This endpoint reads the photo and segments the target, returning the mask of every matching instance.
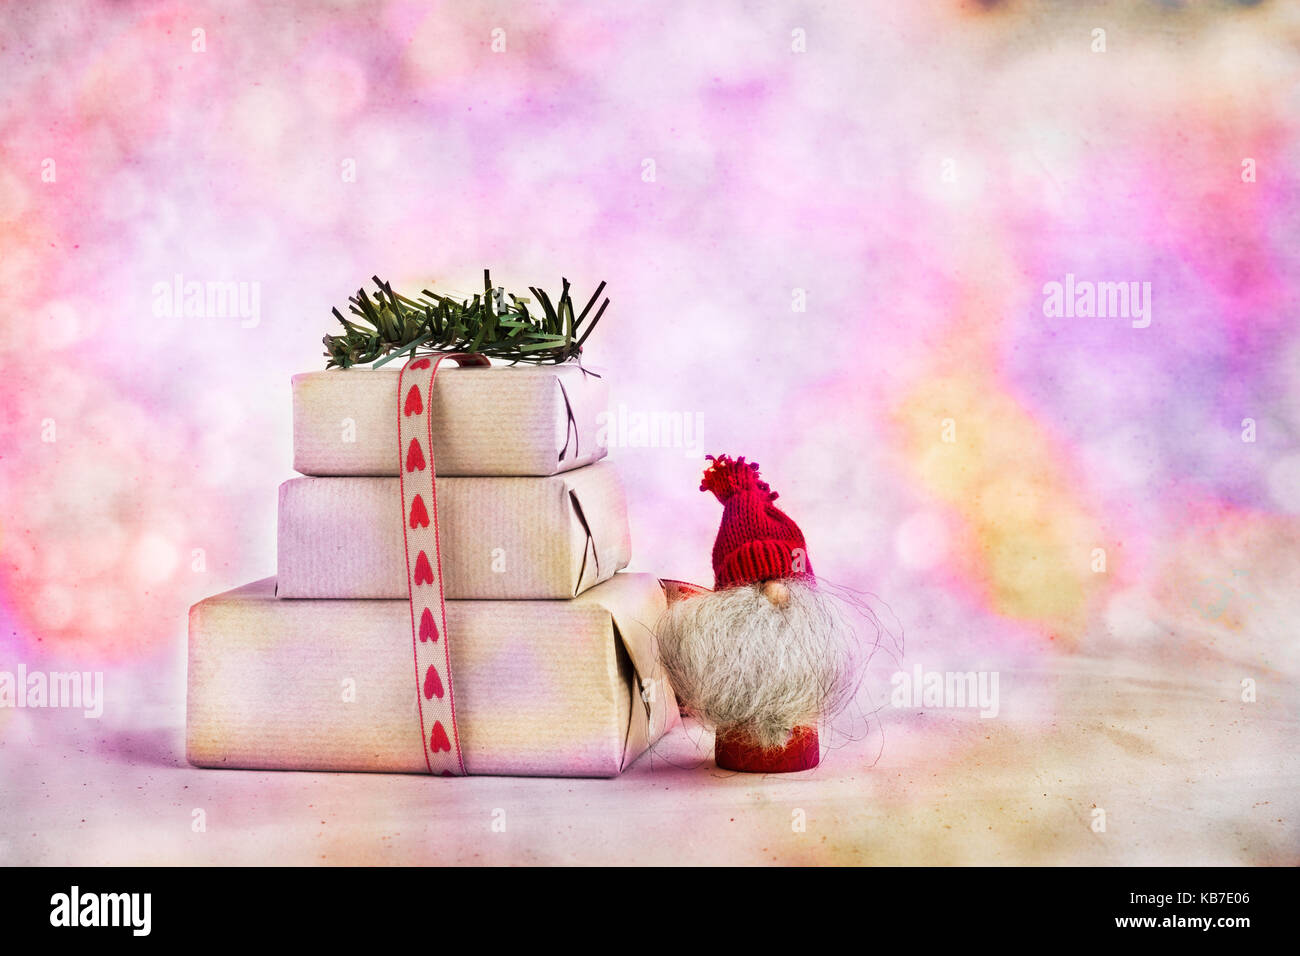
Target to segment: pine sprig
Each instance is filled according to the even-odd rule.
[[[343,334],[324,336],[328,369],[374,362],[376,367],[400,355],[420,351],[474,352],[514,362],[560,363],[578,355],[609,303],[608,297],[592,312],[606,285],[603,280],[576,318],[568,280],[563,278],[560,296],[554,303],[544,290],[529,286],[533,299],[521,298],[492,287],[489,271],[485,269],[483,293],[463,301],[423,289],[416,300],[394,292],[389,283],[372,276],[376,291],[368,294],[364,288],[348,299],[351,320],[334,308],[332,312],[344,329]],[[536,301],[541,313],[530,312],[529,304]]]

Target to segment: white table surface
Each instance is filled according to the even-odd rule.
[[[1293,864],[1300,862],[1296,679],[1256,667],[1259,700],[1244,704],[1238,690],[1244,664],[1229,654],[1149,655],[1147,661],[1062,654],[1000,676],[1002,713],[985,720],[970,711],[884,709],[862,740],[836,740],[817,770],[782,777],[721,773],[711,763],[711,736],[692,723],[673,732],[620,778],[605,780],[504,778],[435,779],[410,775],[219,771],[191,768],[184,760],[184,659],[179,653],[109,676],[110,707],[98,722],[59,710],[0,710],[0,864],[764,864]],[[1105,810],[1106,832],[1093,830],[1095,806]],[[194,810],[203,811],[206,830],[193,830]],[[491,828],[504,811],[504,833]]]

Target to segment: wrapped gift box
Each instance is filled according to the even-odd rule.
[[[427,772],[417,702],[409,602],[401,600],[279,600],[271,578],[201,601],[190,610],[187,742],[188,761],[200,767],[334,771]],[[446,610],[458,724],[465,766],[470,774],[612,776],[621,772],[678,721],[677,704],[658,666],[653,628],[666,603],[659,581],[651,575],[620,574],[571,601],[447,601]]]
[[[449,599],[568,599],[610,578],[630,562],[630,537],[623,486],[612,463],[600,463],[546,478],[440,478],[436,484],[445,596]],[[297,478],[280,486],[278,526],[278,594],[290,598],[408,598],[403,515],[398,478]]]
[[[554,475],[604,458],[607,448],[598,442],[599,417],[609,404],[606,381],[574,364],[532,366],[458,367],[448,361],[436,373],[431,406],[434,457],[437,475]],[[316,476],[397,476],[399,459],[397,431],[399,368],[337,370],[302,373],[293,377],[294,469],[302,474]]]

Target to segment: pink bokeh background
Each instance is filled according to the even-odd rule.
[[[603,279],[612,302],[584,360],[607,371],[616,408],[703,416],[702,448],[614,448],[630,497],[635,569],[707,583],[717,504],[697,491],[702,452],[749,455],[805,530],[819,575],[878,596],[906,633],[907,657],[940,668],[1025,666],[1069,654],[1228,656],[1260,671],[1294,674],[1300,514],[1300,21],[1288,3],[739,3],[394,3],[6,3],[0,23],[0,326],[0,490],[0,656],[37,666],[103,669],[120,681],[177,660],[192,602],[274,571],[276,485],[291,475],[289,376],[320,367],[331,310],[376,273],[401,286],[473,290],[485,266],[509,288],[571,280],[580,300]],[[1152,283],[1152,322],[1044,316],[1043,285],[1065,277]],[[183,279],[259,283],[258,317],[156,316],[154,285]]]

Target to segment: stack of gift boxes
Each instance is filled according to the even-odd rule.
[[[677,721],[677,705],[659,670],[652,631],[665,603],[657,578],[628,572],[630,541],[623,488],[602,441],[600,415],[609,402],[605,379],[576,365],[476,368],[443,365],[430,388],[429,410],[448,642],[460,747],[467,773],[610,777],[622,771]],[[207,599],[190,610],[187,745],[190,762],[205,767],[427,772],[415,669],[400,470],[398,370],[349,369],[301,374],[293,378],[294,469],[302,475],[279,487],[277,576]]]

